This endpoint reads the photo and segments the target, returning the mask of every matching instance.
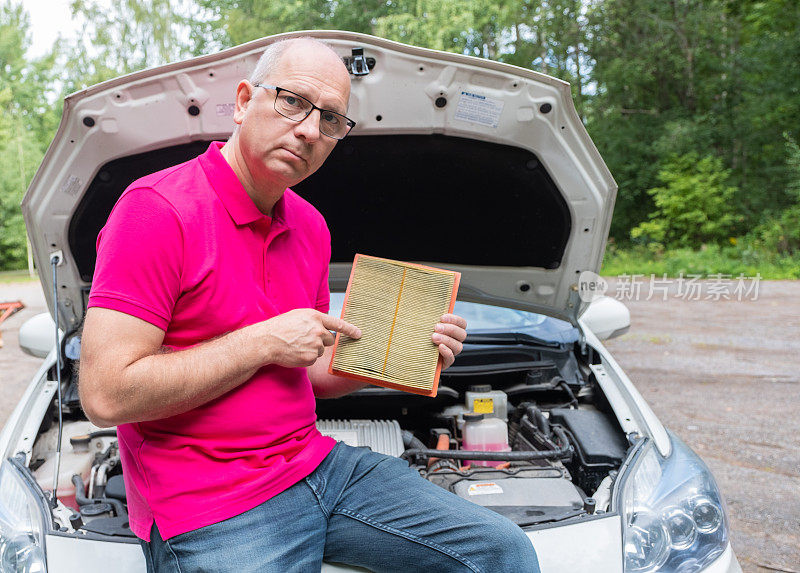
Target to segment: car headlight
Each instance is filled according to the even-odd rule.
[[[728,541],[726,515],[720,494],[712,475],[700,458],[671,432],[672,452],[665,458],[661,456],[651,442],[646,443],[621,484],[621,507],[623,515],[624,569],[625,573],[648,573],[658,571],[673,571],[677,573],[690,573],[701,570],[717,558],[725,550]]]
[[[43,537],[43,519],[40,502],[14,466],[4,459],[0,465],[0,571],[27,573],[42,573],[46,571]]]

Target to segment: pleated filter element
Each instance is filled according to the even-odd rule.
[[[335,374],[405,391],[430,396],[436,395],[441,367],[438,348],[431,340],[435,325],[442,315],[453,310],[460,278],[460,273],[415,264],[356,254],[343,306],[342,318],[358,327],[363,335],[358,341],[340,333],[336,337],[329,373]]]

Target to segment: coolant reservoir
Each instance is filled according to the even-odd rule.
[[[469,411],[485,414],[487,418],[492,417],[507,421],[507,395],[503,392],[499,390],[492,390],[491,385],[471,385],[466,393],[466,406]]]
[[[465,422],[463,432],[462,449],[467,450],[493,452],[506,452],[511,450],[508,441],[507,425],[503,420],[493,417],[485,417],[485,414],[473,413],[465,413],[463,417]],[[472,466],[480,466],[495,467],[501,465],[503,461],[476,461],[466,462]]]
[[[61,460],[59,468],[59,474],[57,492],[58,499],[67,506],[78,509],[76,498],[76,490],[71,480],[73,475],[80,475],[85,484],[90,476],[92,457],[88,452],[84,453],[62,452]],[[56,456],[54,455],[44,462],[34,473],[37,482],[44,491],[52,491],[54,473],[56,462]]]
[[[75,499],[76,494],[75,487],[72,483],[72,476],[76,474],[81,476],[82,480],[86,483],[90,475],[94,452],[89,451],[87,445],[73,446],[70,442],[70,438],[87,433],[92,429],[97,429],[88,422],[76,422],[67,426],[65,425],[62,437],[62,451],[58,478],[57,495],[60,501],[71,508],[79,509]],[[52,491],[56,463],[55,444],[58,439],[53,439],[45,456],[45,461],[32,473],[41,488],[48,492]],[[54,427],[51,432],[55,438],[54,432],[58,429]]]

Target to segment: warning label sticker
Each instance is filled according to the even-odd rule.
[[[476,495],[495,494],[502,494],[503,492],[502,488],[497,484],[493,482],[482,482],[470,485],[468,489],[468,495],[472,496]]]
[[[493,398],[475,398],[473,401],[473,411],[476,413],[490,414],[494,412],[493,402]]]
[[[462,91],[458,101],[454,118],[458,120],[474,123],[494,128],[498,127],[499,119],[504,106],[504,101],[473,93]]]

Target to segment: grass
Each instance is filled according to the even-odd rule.
[[[696,275],[704,277],[719,275],[754,277],[758,274],[765,280],[794,279],[800,278],[800,255],[789,256],[762,252],[736,245],[722,247],[715,245],[709,245],[699,250],[685,249],[676,249],[655,253],[643,246],[634,246],[621,248],[611,244],[606,250],[601,272],[602,276],[614,276],[639,274],[647,276],[651,275],[673,277]]]
[[[31,277],[26,269],[24,270],[20,270],[0,271],[0,284],[16,282],[29,282],[38,281],[39,279],[38,274]]]

